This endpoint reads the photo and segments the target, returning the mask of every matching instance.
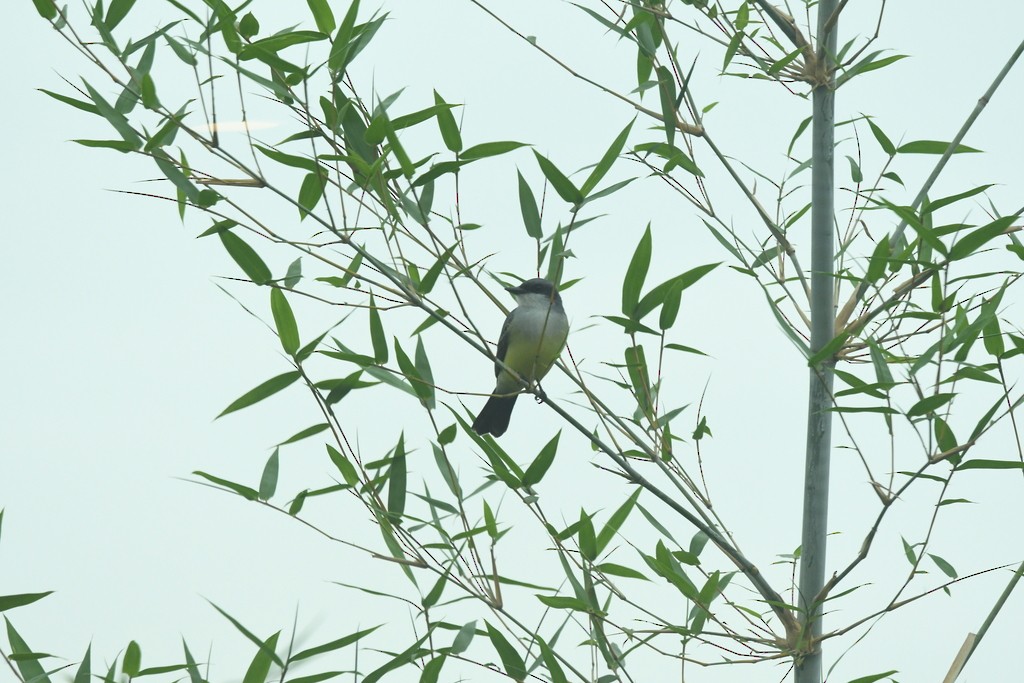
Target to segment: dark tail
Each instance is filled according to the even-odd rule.
[[[496,437],[501,436],[507,430],[512,412],[517,399],[518,395],[510,396],[491,396],[473,423],[473,430],[480,435],[491,434]]]

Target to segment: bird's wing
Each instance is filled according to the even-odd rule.
[[[503,361],[506,355],[508,348],[510,339],[510,331],[513,319],[518,309],[514,309],[506,318],[503,324],[497,347],[496,358],[499,361]],[[501,363],[495,362],[495,378],[501,374],[503,367]]]

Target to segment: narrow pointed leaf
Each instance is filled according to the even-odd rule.
[[[242,239],[230,231],[226,230],[219,233],[220,238],[229,254],[236,263],[255,284],[262,285],[272,280],[272,275],[270,270],[255,250]]]
[[[543,234],[540,215],[536,199],[530,187],[520,172],[517,172],[518,178],[518,189],[521,213],[526,230],[528,235],[534,239],[538,239],[542,238]]]
[[[636,314],[637,306],[650,264],[652,249],[652,238],[649,224],[635,250],[623,281],[622,290],[622,313],[627,317],[640,319]]]
[[[31,604],[53,593],[53,591],[47,591],[42,593],[16,594],[0,596],[0,612]]]
[[[553,462],[557,451],[560,432],[558,432],[544,447],[525,472],[522,481],[522,486],[533,486],[541,481]]]
[[[590,194],[611,168],[622,152],[635,119],[635,117],[619,134],[609,147],[602,158],[594,168],[589,176],[580,189],[580,192],[585,196]]]
[[[392,515],[393,521],[399,522],[405,509],[407,494],[407,466],[403,432],[400,436],[398,443],[391,458],[388,476],[388,498],[387,502],[388,512]]]
[[[516,650],[500,631],[487,621],[487,629],[489,637],[502,662],[503,667],[507,675],[516,681],[524,681],[527,676],[527,672],[525,664],[522,658]]]
[[[368,629],[358,631],[343,637],[318,646],[303,650],[291,656],[288,661],[293,662],[340,649],[352,644],[358,641],[367,635],[377,630],[380,626],[379,625]]]
[[[551,185],[563,200],[573,205],[578,205],[584,200],[584,196],[566,176],[549,160],[535,151],[534,153],[538,163],[543,173]]]
[[[268,460],[263,471],[261,478],[259,490],[259,499],[266,501],[273,497],[276,491],[279,473],[279,451],[276,447]]]
[[[281,289],[274,287],[271,291],[271,309],[279,337],[283,348],[286,353],[293,356],[297,353],[300,343],[295,317],[285,295]]]
[[[306,0],[313,16],[319,33],[329,34],[334,31],[336,24],[335,18],[327,0]]]
[[[290,371],[270,379],[244,394],[233,402],[216,417],[220,417],[252,405],[261,401],[289,386],[302,376],[298,371]]]
[[[280,662],[280,660],[275,653],[275,651],[280,632],[277,632],[269,638],[263,643],[251,662],[249,667],[243,679],[243,683],[265,683],[270,671],[271,666],[275,661]]]

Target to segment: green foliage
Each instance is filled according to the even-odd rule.
[[[807,187],[809,117],[763,140],[790,166],[775,176],[719,151],[718,110],[689,85],[699,51],[679,34],[681,22],[721,58],[723,75],[761,81],[808,98],[826,72],[803,16],[788,22],[764,4],[687,1],[673,8],[635,2],[624,14],[583,7],[581,16],[628,50],[637,90],[615,94],[637,117],[597,138],[575,173],[529,147],[551,141],[469,140],[477,121],[433,90],[380,93],[359,57],[388,23],[387,12],[310,0],[291,28],[261,23],[249,6],[206,0],[196,10],[172,0],[180,18],[139,39],[128,38],[135,0],[112,0],[89,9],[89,40],[64,35],[117,79],[44,94],[110,128],[100,138],[75,140],[84,147],[150,156],[181,216],[208,213],[197,236],[217,236],[228,255],[230,295],[277,334],[289,368],[234,399],[217,417],[240,411],[297,384],[315,416],[287,429],[242,483],[197,469],[198,482],[285,514],[357,549],[410,582],[407,591],[373,575],[352,579],[370,597],[405,601],[413,618],[412,637],[367,644],[377,625],[310,647],[280,630],[266,639],[214,606],[256,648],[241,680],[318,683],[354,672],[318,669],[297,676],[287,667],[352,649],[362,682],[373,683],[400,669],[426,683],[462,676],[464,660],[492,668],[513,680],[636,680],[651,652],[674,658],[728,652],[743,660],[800,658],[799,607],[788,605],[789,579],[744,557],[705,481],[705,470],[722,465],[702,451],[715,445],[704,400],[705,353],[689,345],[709,323],[687,318],[698,296],[731,313],[731,298],[754,291],[815,374],[834,370],[840,384],[829,397],[881,507],[866,517],[882,521],[894,499],[924,515],[966,500],[943,495],[923,508],[905,490],[1021,469],[1019,460],[972,452],[999,425],[1013,424],[1023,397],[1015,379],[1024,343],[1002,297],[1020,278],[1019,216],[990,205],[979,222],[974,215],[995,181],[929,200],[930,186],[909,200],[917,171],[907,156],[978,153],[960,142],[901,140],[892,124],[864,115],[837,124],[852,132],[834,148],[852,183],[849,206],[837,206],[839,243],[830,287],[839,295],[831,339],[809,351],[806,221],[815,214]],[[558,284],[573,321],[567,381],[558,367],[520,399],[507,442],[475,433],[467,416],[491,389],[495,316],[479,307],[488,301],[508,303],[491,278],[511,281],[511,273],[539,272]],[[232,97],[260,98],[292,126],[277,144],[218,135],[206,106],[216,98],[223,122],[228,83]],[[689,210],[655,234],[646,215],[607,219],[593,209],[634,183],[663,184],[669,205]],[[930,538],[904,542],[903,587],[958,579],[949,550],[937,555]],[[857,37],[838,50],[834,89],[903,60]],[[480,178],[518,202],[523,231],[492,223],[466,200]],[[281,473],[281,451],[321,448],[328,452],[323,480],[295,484]],[[187,670],[189,683],[206,680],[186,644],[182,662],[144,669],[140,644],[131,640],[119,662],[129,678]],[[44,654],[30,649],[7,621],[10,661],[25,679],[45,683]],[[726,255],[732,272],[698,261],[693,231],[705,229]],[[623,273],[618,312],[601,301],[595,273]],[[0,611],[27,607],[49,592],[0,595]],[[38,14],[64,32],[63,12],[46,0],[33,0]],[[763,353],[764,331],[751,329],[738,343],[752,356]],[[360,509],[309,516],[309,507],[343,501]],[[543,552],[509,556],[509,532]],[[892,455],[862,444],[859,431],[888,440]],[[87,649],[74,683],[97,678]],[[844,600],[850,579],[839,574],[827,600]],[[613,263],[597,263],[590,247],[607,240]],[[483,385],[467,386],[451,369],[464,364]],[[589,477],[610,474],[610,493],[593,490]],[[176,81],[199,81],[198,90],[183,98]],[[554,481],[562,468],[576,468],[578,479]],[[516,247],[529,251],[531,264],[513,262]],[[523,175],[531,151],[541,174]],[[869,524],[862,531],[867,554],[876,533]],[[578,109],[555,100],[550,116]],[[287,220],[269,212],[270,201],[287,209]],[[845,619],[850,602],[826,618]],[[439,404],[455,417],[438,423]],[[269,302],[252,285],[270,288]]]

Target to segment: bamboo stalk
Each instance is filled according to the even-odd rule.
[[[831,440],[831,414],[833,374],[833,359],[824,359],[810,369],[803,516],[798,603],[802,628],[802,636],[795,664],[795,683],[819,683],[822,679],[822,653],[819,640],[822,632],[822,606],[814,601],[824,585],[825,570]],[[834,73],[830,63],[837,50],[836,25],[826,27],[837,8],[837,0],[822,0],[818,7],[818,36],[825,43],[818,45],[817,55],[825,61],[820,72],[829,75],[813,90],[812,105],[811,314],[811,355],[815,353],[833,339],[835,318],[834,289],[834,194],[834,96]]]

